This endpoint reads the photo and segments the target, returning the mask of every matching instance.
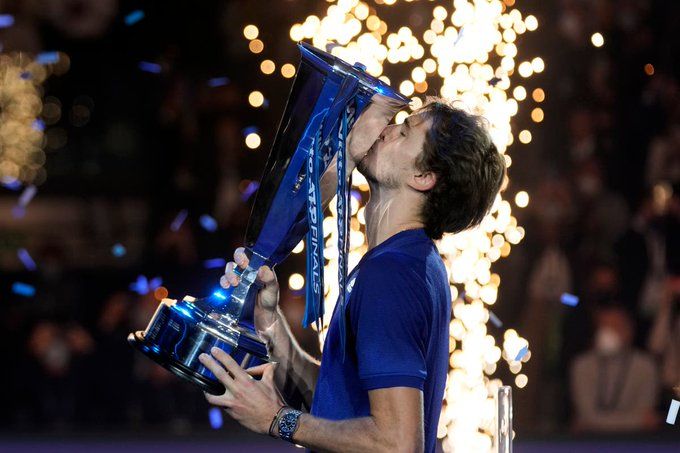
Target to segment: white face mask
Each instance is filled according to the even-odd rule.
[[[619,352],[623,349],[623,341],[617,332],[612,329],[604,326],[597,331],[595,341],[595,347],[597,351],[606,355],[612,355]]]

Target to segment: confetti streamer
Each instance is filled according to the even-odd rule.
[[[495,327],[500,328],[501,328],[503,324],[499,318],[490,310],[489,311],[489,319]]]
[[[23,218],[25,214],[25,208],[17,205],[12,208],[12,216],[15,218]]]
[[[520,349],[516,356],[514,360],[517,361],[521,361],[528,351],[528,345],[526,345],[521,349]]]
[[[36,186],[32,185],[26,187],[20,196],[18,201],[18,205],[24,208],[28,205],[33,198],[37,192]]]
[[[59,60],[59,53],[55,51],[48,52],[43,52],[38,54],[36,58],[36,63],[44,65],[57,63]]]
[[[673,399],[672,398],[671,402],[667,416],[666,421],[667,424],[674,425],[676,421],[678,413],[680,409],[680,401]]]
[[[37,268],[36,264],[32,258],[29,253],[25,248],[22,248],[17,251],[17,255],[18,257],[22,262],[28,271],[33,271]]]
[[[255,126],[251,126],[247,127],[242,130],[243,136],[246,136],[252,133],[256,133],[258,132],[258,128]]]
[[[162,285],[162,277],[156,277],[150,281],[143,275],[138,275],[137,280],[129,285],[129,289],[141,295],[145,295]]]
[[[177,215],[171,224],[170,229],[175,232],[177,232],[181,227],[187,217],[188,213],[188,209],[182,209]]]
[[[222,427],[223,423],[223,419],[222,414],[220,409],[216,407],[214,407],[209,410],[209,419],[212,429],[218,429]]]
[[[10,190],[14,191],[18,191],[21,187],[21,183],[19,180],[11,178],[3,178],[1,183],[0,184],[4,187]]]
[[[135,10],[128,14],[125,18],[125,25],[130,26],[140,21],[145,17],[145,13],[141,10]]]
[[[259,182],[255,181],[251,181],[241,195],[241,200],[244,202],[248,200],[257,190],[259,187]]]
[[[41,119],[37,119],[32,122],[32,128],[35,130],[43,132],[45,128],[45,124],[43,120]]]
[[[456,46],[463,37],[466,30],[464,26],[463,28],[461,28],[455,40],[453,45]]]
[[[208,85],[211,87],[217,87],[224,86],[230,83],[230,79],[227,77],[219,77],[215,78],[212,78],[208,80]]]
[[[112,246],[111,252],[115,257],[119,258],[125,255],[126,253],[126,249],[122,244],[118,243],[117,243]]]
[[[141,61],[138,66],[141,71],[158,74],[161,73],[162,69],[160,64],[154,63],[153,62]]]
[[[15,20],[13,15],[7,14],[0,14],[0,28],[5,28],[10,27],[14,24]]]
[[[579,298],[577,296],[567,293],[563,293],[560,299],[562,304],[574,307],[575,306],[577,306],[579,302]]]
[[[12,293],[26,297],[33,297],[36,292],[35,288],[31,285],[25,283],[19,282],[15,282],[12,286]]]
[[[204,261],[203,264],[206,269],[210,269],[221,268],[225,266],[226,264],[226,260],[222,258],[212,258],[214,259],[209,259]]]
[[[199,221],[201,225],[206,231],[213,232],[217,230],[217,223],[215,219],[209,215],[205,214],[200,217]]]

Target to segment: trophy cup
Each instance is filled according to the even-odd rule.
[[[361,131],[372,119],[360,115],[370,106],[391,116],[408,103],[407,99],[386,84],[366,73],[364,67],[358,63],[353,66],[330,54],[300,42],[301,61],[262,177],[245,236],[245,248],[249,266],[241,272],[239,284],[226,290],[220,288],[204,299],[186,296],[181,300],[163,299],[145,330],[131,333],[127,338],[131,345],[176,375],[196,384],[209,393],[220,394],[225,389],[210,371],[199,362],[198,356],[216,346],[228,353],[244,368],[270,361],[266,344],[260,339],[254,328],[254,311],[259,284],[256,280],[257,270],[263,265],[274,267],[286,258],[303,237],[307,234],[307,278],[305,327],[323,316],[323,252],[324,244],[322,206],[319,180],[335,157],[338,176],[337,195],[338,220],[339,284],[343,295],[347,270],[348,196],[351,182],[345,179],[346,140],[350,130]]]

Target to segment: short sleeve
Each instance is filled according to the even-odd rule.
[[[350,324],[353,335],[360,381],[364,390],[402,386],[422,389],[427,375],[426,356],[431,308],[424,276],[418,274],[413,268],[414,263],[408,261],[408,257],[397,254],[390,253],[378,256],[366,262],[360,269],[352,292],[349,306]]]

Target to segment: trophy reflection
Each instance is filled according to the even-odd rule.
[[[245,236],[245,248],[250,264],[242,271],[239,285],[225,290],[221,288],[205,298],[186,296],[181,300],[163,299],[145,330],[132,333],[127,337],[131,345],[178,376],[196,384],[209,393],[220,394],[225,390],[212,373],[199,362],[198,356],[216,346],[228,353],[244,368],[270,361],[266,345],[256,332],[254,326],[254,309],[260,285],[256,280],[257,270],[265,264],[272,268],[285,259],[307,233],[310,253],[314,239],[318,241],[313,259],[314,286],[309,280],[310,268],[308,264],[308,323],[322,316],[323,283],[319,289],[318,280],[323,278],[323,234],[319,235],[322,223],[319,180],[335,158],[338,171],[338,210],[349,191],[342,171],[347,135],[354,130],[353,141],[368,148],[373,143],[362,144],[361,130],[371,129],[371,122],[379,118],[390,117],[408,103],[408,99],[396,92],[388,85],[366,73],[362,64],[351,65],[334,56],[300,42],[301,61],[262,177]],[[340,232],[341,258],[347,243]],[[348,214],[345,210],[346,215],[341,220],[346,226]],[[316,287],[317,294],[310,293],[312,287]]]

